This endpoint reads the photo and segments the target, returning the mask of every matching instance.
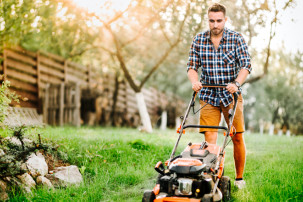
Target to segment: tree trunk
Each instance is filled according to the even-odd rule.
[[[163,111],[161,117],[161,124],[160,129],[162,130],[166,130],[167,126],[167,111]]]
[[[148,113],[146,105],[143,94],[142,92],[136,92],[136,99],[139,111],[139,112],[143,126],[145,131],[151,133],[152,131],[151,121]]]
[[[116,72],[115,79],[115,89],[113,95],[113,103],[111,113],[112,121],[112,125],[115,126],[116,126],[116,108],[118,95],[119,87],[118,75]]]

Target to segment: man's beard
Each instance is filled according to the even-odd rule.
[[[215,36],[220,35],[223,31],[223,29],[215,29],[215,28],[211,30],[211,34]]]

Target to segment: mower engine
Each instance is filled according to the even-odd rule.
[[[211,190],[212,185],[213,182],[210,175],[196,176],[201,179],[186,178],[182,177],[180,178],[172,176],[166,176],[168,175],[159,177],[158,182],[160,186],[160,188],[159,193],[163,196],[185,196],[202,197],[205,193],[209,193]]]
[[[145,196],[153,195],[151,198],[143,201],[155,201],[157,202],[168,201],[172,196],[175,200],[178,197],[185,201],[188,199],[197,199],[197,201],[204,201],[202,199],[210,195],[214,198],[213,191],[215,180],[219,173],[214,171],[219,167],[218,162],[218,158],[220,151],[220,146],[213,144],[208,144],[201,149],[201,144],[195,143],[196,144],[189,143],[185,150],[180,155],[169,161],[165,161],[166,169],[161,161],[155,166],[155,170],[160,174],[158,178],[157,183],[152,192],[146,192]],[[222,200],[222,194],[219,189],[215,191],[218,199]]]

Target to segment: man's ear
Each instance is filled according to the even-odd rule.
[[[225,17],[225,23],[228,19],[228,17]]]

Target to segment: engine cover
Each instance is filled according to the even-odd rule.
[[[192,186],[193,180],[191,179],[183,178],[179,178],[178,181],[178,189],[176,189],[176,195],[192,195]]]

